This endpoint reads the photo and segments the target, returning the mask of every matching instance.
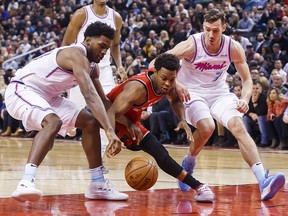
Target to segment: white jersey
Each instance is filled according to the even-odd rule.
[[[94,11],[93,9],[93,5],[91,4],[83,7],[85,11],[86,15],[86,18],[77,36],[75,43],[80,43],[84,41],[84,33],[88,26],[92,23],[99,21],[103,23],[105,23],[112,28],[116,30],[115,17],[114,10],[106,6],[106,15],[102,16],[97,15]],[[106,54],[102,60],[98,64],[101,69],[101,67],[110,66],[110,50],[111,49],[107,50]]]
[[[203,33],[198,33],[190,36],[190,40],[192,40],[194,44],[194,54],[193,58],[189,61],[185,60],[182,61],[182,64],[177,75],[177,79],[182,83],[187,86],[189,90],[198,92],[210,90],[212,89],[227,88],[226,82],[227,70],[231,62],[231,38],[227,36],[223,35],[222,38],[222,42],[219,50],[216,54],[209,53],[205,46],[204,41],[204,37]]]
[[[68,90],[74,87],[78,84],[72,71],[61,68],[57,63],[56,58],[59,51],[68,47],[78,47],[83,50],[83,54],[87,55],[86,47],[82,44],[76,44],[74,45],[66,46],[57,48],[38,57],[34,59],[21,69],[18,70],[12,80],[17,81],[23,82],[27,86],[32,88],[44,97],[49,101],[52,97],[58,96],[62,94]]]

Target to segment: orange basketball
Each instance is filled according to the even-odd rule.
[[[145,157],[137,157],[133,159],[127,164],[127,165],[125,169],[125,179],[129,186],[136,190],[140,190],[141,191],[146,190],[150,188],[156,183],[158,176],[158,170],[157,166],[155,162]]]

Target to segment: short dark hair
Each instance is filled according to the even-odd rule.
[[[95,22],[90,24],[87,28],[84,33],[84,37],[86,40],[86,37],[100,37],[102,35],[112,40],[114,39],[115,35],[115,30],[109,26],[105,23],[99,22],[101,21],[97,21]]]
[[[165,53],[158,55],[156,58],[154,66],[155,66],[156,71],[158,71],[163,67],[169,70],[174,70],[178,71],[178,70],[180,66],[180,62],[178,58],[174,55],[172,54]]]
[[[215,8],[213,8],[209,10],[204,16],[204,21],[209,22],[209,23],[214,22],[220,19],[222,23],[225,23],[226,22],[226,18],[225,13]]]

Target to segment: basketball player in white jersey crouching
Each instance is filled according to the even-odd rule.
[[[99,133],[101,126],[106,134],[110,147],[107,151],[108,156],[118,154],[121,150],[121,142],[114,132],[101,99],[105,93],[99,95],[97,90],[102,89],[99,79],[99,70],[96,63],[92,69],[90,64],[94,62],[98,63],[106,53],[110,46],[116,31],[104,23],[96,22],[89,25],[84,34],[84,42],[65,47],[57,48],[33,60],[21,69],[18,70],[8,86],[5,95],[5,100],[8,112],[16,119],[22,120],[24,126],[27,131],[34,130],[39,131],[33,141],[24,174],[15,191],[12,193],[12,197],[21,202],[28,201],[37,201],[42,197],[42,192],[35,188],[35,179],[37,169],[53,145],[54,140],[57,134],[65,136],[70,129],[76,127],[82,129],[82,145],[87,158],[91,175],[91,182],[85,194],[85,198],[92,199],[123,200],[128,200],[128,195],[117,191],[104,178],[102,169],[101,148],[101,143]],[[74,103],[60,95],[78,84],[87,104],[90,108],[91,112],[78,106]]]

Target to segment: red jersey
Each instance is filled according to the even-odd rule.
[[[140,121],[141,119],[141,115],[142,111],[146,109],[147,107],[151,106],[160,100],[165,96],[161,94],[157,94],[153,86],[152,81],[150,77],[154,72],[152,71],[146,71],[148,72],[143,72],[137,75],[132,76],[128,80],[123,83],[116,86],[107,94],[107,97],[113,102],[117,96],[118,95],[122,92],[126,84],[132,81],[137,81],[143,84],[145,87],[147,91],[147,96],[146,100],[143,104],[139,105],[135,105],[129,109],[125,116],[129,119],[141,129],[143,136],[149,132],[141,123]],[[120,139],[127,146],[129,146],[134,143],[131,136],[129,132],[125,126],[117,122],[116,121],[116,126],[115,130],[117,135]]]
[[[121,91],[122,93],[123,89],[128,82],[133,81],[138,81],[144,85],[147,91],[147,97],[145,103],[141,105],[135,105],[129,109],[129,111],[124,115],[129,119],[134,122],[136,121],[140,121],[141,117],[142,110],[144,110],[148,107],[151,106],[160,100],[164,97],[164,95],[156,93],[154,87],[153,89],[152,81],[150,77],[154,72],[152,71],[146,71],[148,72],[143,72],[137,75],[131,76],[128,80],[123,83],[116,86],[112,89],[110,93],[107,94],[107,97],[113,102],[117,96]]]

